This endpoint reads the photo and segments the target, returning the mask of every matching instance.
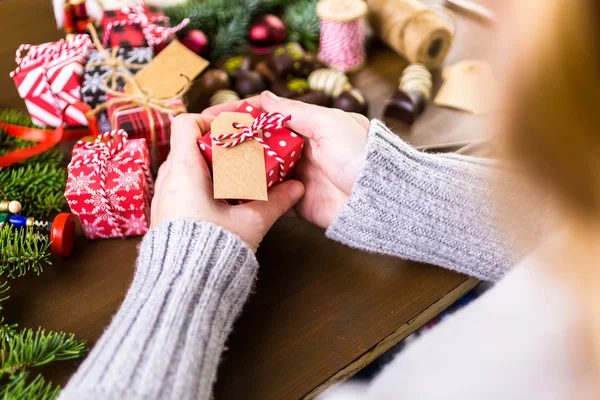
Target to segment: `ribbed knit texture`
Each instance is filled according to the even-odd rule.
[[[328,237],[359,249],[437,265],[485,280],[498,280],[515,261],[515,255],[509,252],[515,248],[503,231],[504,226],[499,222],[492,184],[493,178],[499,171],[497,162],[481,158],[447,154],[427,154],[416,150],[404,142],[379,121],[372,120],[365,162],[354,185],[351,197],[326,232]]]
[[[254,254],[234,235],[217,226],[206,222],[177,221],[162,224],[148,233],[141,243],[135,275],[130,289],[120,309],[99,341],[59,397],[64,400],[125,399],[209,399],[215,378],[218,363],[234,321],[251,291],[258,267]]]

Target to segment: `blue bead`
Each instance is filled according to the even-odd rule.
[[[23,228],[26,227],[27,219],[27,217],[23,216],[18,216],[12,215],[8,217],[8,222],[14,226]]]

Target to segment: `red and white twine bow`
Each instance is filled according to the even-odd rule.
[[[281,182],[285,176],[284,169],[284,161],[260,136],[261,131],[265,132],[273,128],[277,129],[282,128],[284,123],[291,120],[291,116],[284,116],[279,113],[271,112],[269,113],[263,113],[257,118],[253,122],[249,127],[237,122],[232,124],[234,128],[242,130],[238,133],[229,133],[216,136],[212,139],[214,144],[221,147],[228,148],[236,146],[248,140],[256,140],[266,151],[268,156],[273,157],[279,164],[279,181]],[[222,142],[226,139],[236,139],[229,142]]]
[[[107,166],[108,162],[117,162],[128,163],[132,162],[140,164],[145,178],[148,191],[147,201],[152,198],[153,192],[153,184],[152,177],[149,170],[147,160],[131,157],[133,156],[123,157],[122,151],[128,139],[128,135],[126,131],[120,129],[104,133],[97,136],[95,142],[85,142],[84,146],[85,154],[90,154],[93,156],[80,159],[70,165],[69,168],[77,168],[83,165],[96,165],[98,169],[100,177],[100,188],[98,194],[111,224],[115,229],[120,237],[125,237],[119,218],[110,200],[110,191],[107,190],[106,185],[108,174],[108,170]]]
[[[138,0],[137,5],[133,7],[125,7],[120,10],[127,15],[127,19],[115,21],[107,24],[103,37],[103,44],[107,46],[110,33],[115,26],[135,25],[139,25],[150,47],[156,46],[167,40],[169,36],[180,30],[189,24],[190,20],[186,18],[179,24],[173,27],[164,27],[157,24],[161,22],[168,22],[169,18],[164,15],[153,16],[149,18],[145,12],[145,2],[142,0]]]

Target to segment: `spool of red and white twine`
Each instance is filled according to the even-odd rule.
[[[317,4],[316,11],[320,19],[320,43],[319,58],[330,67],[346,72],[356,71],[364,65],[366,54],[365,50],[364,17],[367,12],[367,4],[361,0],[322,0]]]

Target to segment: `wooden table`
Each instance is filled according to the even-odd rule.
[[[361,252],[326,239],[322,230],[298,220],[282,220],[276,224],[261,246],[258,256],[261,266],[255,291],[236,324],[218,374],[215,399],[294,399],[312,396],[331,383],[347,378],[433,317],[474,286],[476,280],[432,266]],[[40,276],[29,275],[12,283],[11,298],[6,304],[4,315],[8,322],[18,321],[20,325],[72,332],[92,345],[98,338],[119,306],[131,281],[138,239],[87,241],[79,235],[73,255],[67,260],[56,259]],[[14,51],[21,43],[40,43],[57,39],[62,35],[55,29],[50,0],[30,0],[26,8],[20,0],[0,0],[0,22],[4,32],[0,47],[0,107],[25,109],[8,74],[14,67]],[[455,111],[430,107],[411,130],[397,130],[406,140],[416,145],[481,137],[484,121]],[[352,79],[366,94],[371,103],[370,117],[380,117],[385,101],[392,93],[404,64],[401,58],[380,44],[373,43],[369,65]],[[459,34],[448,61],[484,57],[491,33],[477,22],[459,17]],[[79,362],[55,363],[48,371],[48,377],[64,384]]]

